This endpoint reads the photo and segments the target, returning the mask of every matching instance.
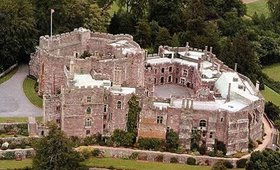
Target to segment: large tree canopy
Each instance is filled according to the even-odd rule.
[[[73,149],[71,145],[70,141],[66,136],[58,127],[54,125],[50,125],[49,128],[49,132],[48,136],[41,138],[36,144],[34,148],[36,153],[36,155],[33,160],[33,169],[36,170],[68,170],[77,169],[79,166],[80,158],[79,154],[75,151]]]

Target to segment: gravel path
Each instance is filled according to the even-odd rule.
[[[0,85],[0,117],[17,117],[38,116],[42,116],[42,109],[35,106],[28,100],[23,91],[22,85],[24,80],[28,74],[28,66],[26,65],[20,65],[17,72],[12,78]]]

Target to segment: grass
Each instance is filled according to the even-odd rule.
[[[276,63],[278,64],[275,64],[268,66],[263,69],[262,68],[262,72],[269,76],[270,78],[276,81],[279,81],[280,83],[280,73],[279,75],[280,71],[280,63]]]
[[[206,166],[193,166],[182,164],[158,163],[156,162],[136,161],[137,160],[128,160],[109,158],[89,158],[89,159],[82,163],[84,165],[88,167],[95,167],[106,168],[113,167],[118,169],[122,169],[141,170],[168,170],[172,169],[181,170],[194,170],[192,169],[201,170],[210,170],[210,167]]]
[[[34,88],[35,86],[36,81],[28,77],[26,78],[25,79],[23,83],[23,89],[26,96],[32,104],[40,108],[42,108],[43,104],[42,98],[39,97],[36,92]]]
[[[274,91],[270,88],[267,86],[265,86],[265,90],[261,91],[261,92],[264,97],[266,101],[270,101],[275,104],[275,105],[280,106],[280,94],[278,94],[278,93]]]
[[[15,68],[7,74],[4,76],[0,78],[0,84],[1,84],[7,81],[8,80],[17,72],[18,68],[17,66],[16,68]]]
[[[8,123],[21,122],[19,123],[24,122],[28,122],[28,118],[26,117],[0,117],[0,123]]]
[[[4,169],[13,169],[20,168],[31,167],[32,165],[32,160],[30,159],[26,159],[21,161],[11,160],[0,160],[0,168],[1,170]]]
[[[263,14],[266,16],[270,15],[269,14],[269,10],[267,4],[267,0],[257,0],[257,1],[250,3],[246,4],[247,8],[247,15],[249,16],[253,16],[255,12],[260,15]]]

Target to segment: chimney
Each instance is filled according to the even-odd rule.
[[[258,93],[259,91],[259,87],[260,85],[259,81],[256,81],[256,89]]]
[[[193,109],[193,99],[191,99],[191,102],[190,109]]]
[[[237,71],[237,65],[239,64],[235,63],[234,70],[236,73]]]
[[[212,54],[213,47],[210,47],[210,54]]]
[[[228,86],[228,91],[227,98],[227,102],[231,101],[230,100],[230,96],[231,88],[231,83],[229,83]]]
[[[170,105],[173,106],[173,98],[171,94],[170,97]]]
[[[188,102],[186,104],[186,108],[189,108],[189,100],[188,98],[186,102]]]

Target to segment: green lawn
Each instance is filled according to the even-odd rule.
[[[270,15],[269,14],[269,12],[267,4],[267,0],[258,0],[258,1],[246,4],[247,8],[247,15],[249,16],[253,16],[256,11],[259,15],[264,14],[266,16]]]
[[[172,170],[170,169],[179,170],[194,170],[192,169],[199,170],[210,170],[210,167],[208,166],[193,166],[182,164],[159,163],[155,162],[138,161],[132,160],[114,159],[112,158],[91,158],[86,161],[82,163],[84,165],[88,167],[105,167],[103,168],[113,167],[119,169],[141,170]]]
[[[16,68],[15,68],[7,74],[4,76],[0,78],[0,84],[1,84],[8,80],[17,72],[18,68],[17,66]]]
[[[264,97],[266,101],[270,101],[276,105],[280,106],[280,94],[277,93],[267,86],[265,86],[265,90],[261,91],[261,92]]]
[[[28,77],[24,80],[23,85],[23,89],[26,96],[32,104],[33,104],[38,107],[42,108],[43,103],[42,98],[39,97],[36,92],[34,88],[36,81]]]
[[[271,78],[276,81],[279,81],[280,83],[280,73],[279,75],[280,71],[280,63],[276,64],[275,64],[265,67],[266,68],[262,69],[262,72],[269,76]]]
[[[1,170],[4,169],[13,169],[20,168],[31,167],[32,165],[32,160],[30,159],[26,159],[21,161],[11,160],[0,160],[0,168]]]
[[[7,123],[22,122],[27,122],[28,120],[28,118],[26,117],[0,117],[0,123]]]

